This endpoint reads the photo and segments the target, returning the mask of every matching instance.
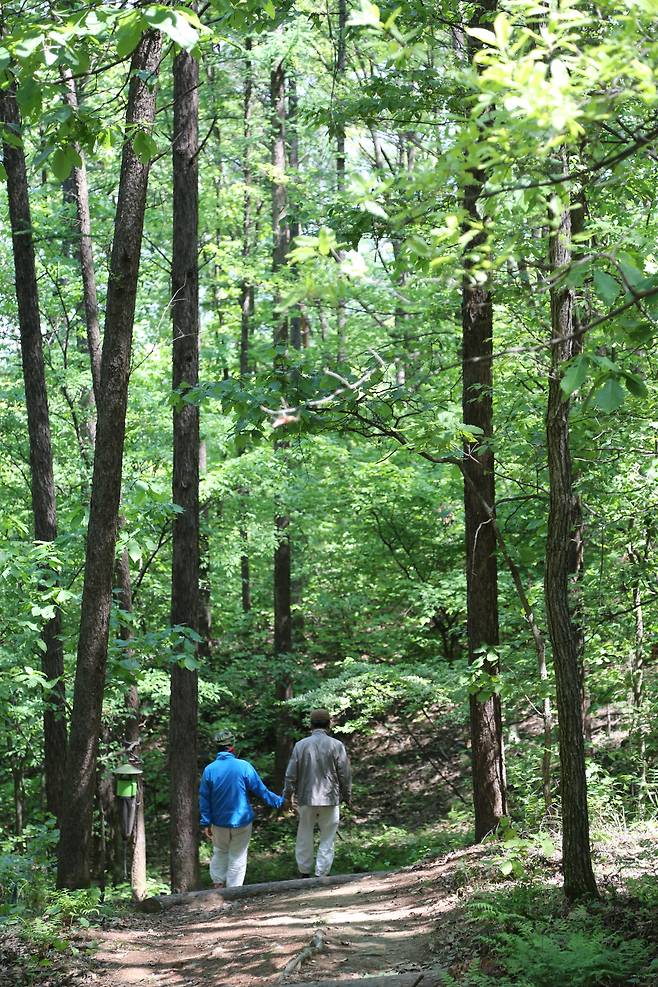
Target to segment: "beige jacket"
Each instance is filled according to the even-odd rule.
[[[352,781],[350,763],[344,744],[329,735],[325,729],[314,729],[311,735],[296,743],[286,770],[283,796],[289,800],[294,793],[299,805],[311,805],[315,806],[338,805],[341,800],[350,802]]]

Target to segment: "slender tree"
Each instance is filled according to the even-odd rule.
[[[98,409],[97,434],[86,550],[85,570],[69,752],[66,775],[67,798],[62,816],[58,869],[58,887],[87,887],[90,879],[91,830],[96,767],[105,675],[118,516],[121,487],[124,437],[132,338],[149,168],[133,150],[133,137],[143,128],[149,129],[154,121],[156,100],[154,84],[159,68],[162,44],[160,33],[149,31],[144,34],[132,56],[126,122],[126,139],[123,151],[107,296]]]
[[[240,323],[239,368],[243,387],[250,370],[250,346],[251,326],[254,309],[254,286],[247,270],[252,250],[253,232],[253,200],[252,191],[253,173],[251,144],[253,136],[252,131],[252,121],[254,102],[254,86],[252,53],[252,40],[249,36],[245,42],[246,59],[243,92],[243,141],[242,176],[244,185],[243,200],[242,235],[242,258],[244,267],[240,291]],[[248,491],[245,486],[242,490],[242,500],[241,511],[242,517],[240,534],[242,549],[240,560],[241,590],[242,611],[247,614],[251,609],[251,584],[248,530],[245,514]]]
[[[172,290],[173,341],[172,354],[172,388],[177,397],[173,415],[173,500],[181,509],[174,519],[173,536],[171,623],[198,630],[199,577],[199,413],[197,404],[184,401],[185,392],[198,383],[199,353],[198,259],[198,105],[199,73],[197,60],[188,52],[180,52],[174,62],[173,219]],[[197,672],[176,661],[172,666],[169,733],[171,883],[174,892],[193,889],[198,882],[197,737],[198,694]]]
[[[499,642],[498,592],[496,533],[484,505],[489,505],[495,518],[495,482],[493,442],[493,307],[489,283],[474,277],[473,270],[487,246],[487,237],[479,215],[478,205],[486,175],[478,166],[468,169],[463,197],[467,230],[476,231],[468,246],[464,259],[464,277],[462,291],[462,402],[464,423],[477,428],[476,439],[465,441],[463,465],[467,580],[467,632],[469,664],[480,664],[480,689],[470,694],[470,717],[475,825],[476,840],[480,840],[496,827],[501,817],[506,814],[506,789],[500,696],[489,688],[489,682],[499,671],[496,647]],[[497,0],[487,0],[476,8],[471,27],[479,27],[495,10]]]
[[[571,262],[571,221],[569,200],[564,203],[549,241],[549,262],[552,275],[551,298],[551,364],[546,422],[549,487],[549,511],[546,553],[545,588],[546,611],[555,670],[558,718],[563,837],[563,868],[565,893],[569,899],[598,894],[591,859],[583,729],[578,631],[572,616],[569,587],[576,498],[573,485],[569,422],[571,399],[563,391],[561,383],[564,364],[573,356],[574,322],[574,293],[562,276]]]
[[[136,810],[134,827],[130,839],[131,858],[130,879],[133,898],[139,902],[146,896],[146,849],[144,791],[143,780],[141,776],[137,780]],[[140,701],[137,686],[133,683],[129,687],[125,695],[126,721],[124,743],[131,763],[137,766],[141,764]],[[132,598],[132,586],[130,572],[130,561],[128,552],[125,548],[117,558],[115,570],[119,605],[125,615],[131,615],[133,611]],[[130,658],[133,653],[130,646],[133,637],[132,628],[125,618],[121,624],[120,636],[127,646],[124,653],[126,658]]]
[[[28,423],[32,506],[35,540],[45,543],[53,543],[57,535],[56,499],[48,401],[41,332],[38,287],[25,155],[21,138],[21,122],[14,87],[0,92],[0,120],[3,130],[3,159],[7,180],[23,373]],[[61,638],[61,611],[55,607],[54,615],[44,624],[42,635],[44,645],[41,661],[43,675],[52,685],[44,692],[44,761],[47,810],[58,818],[61,814],[67,743],[65,704],[63,648]]]
[[[285,182],[286,168],[286,72],[283,62],[278,62],[271,72],[272,156],[272,215],[273,247],[272,266],[275,277],[285,266],[290,240],[287,191]],[[287,654],[292,650],[291,589],[291,566],[290,519],[287,513],[277,511],[275,518],[276,545],[274,555],[274,655]],[[275,785],[281,784],[291,749],[291,741],[285,716],[281,716],[276,736],[274,776]],[[288,316],[278,311],[275,315],[274,342],[275,352],[274,363],[275,371],[283,376],[286,372],[286,350],[289,339]],[[276,697],[281,703],[292,697],[292,685],[288,674],[279,674],[276,685]],[[277,448],[284,455],[288,442],[277,442]]]
[[[340,92],[345,79],[346,67],[347,0],[338,0],[337,39],[334,79],[334,91]],[[345,150],[346,129],[342,109],[338,113],[336,128],[336,187],[339,197],[345,192],[346,155]],[[338,305],[337,320],[338,342],[337,356],[339,363],[344,361],[346,357],[346,314],[344,302],[341,298]],[[339,251],[339,257],[343,257],[345,252]]]
[[[100,389],[101,361],[101,338],[95,269],[92,244],[88,181],[84,157],[78,148],[80,155],[80,164],[73,167],[72,182],[77,215],[79,239],[77,247],[82,281],[87,343],[93,384],[93,396],[98,400]],[[78,110],[78,94],[75,80],[70,70],[62,72],[66,102],[75,114]]]

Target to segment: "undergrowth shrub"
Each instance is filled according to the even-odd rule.
[[[466,907],[468,920],[478,930],[486,959],[485,970],[478,959],[460,978],[445,975],[445,984],[481,987],[495,983],[501,987],[554,987],[561,984],[570,987],[653,987],[658,981],[658,949],[656,945],[618,930],[607,920],[605,905],[578,906],[568,910],[560,891],[527,883],[492,893],[477,895]]]

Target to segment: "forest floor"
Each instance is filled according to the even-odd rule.
[[[228,902],[212,890],[155,915],[131,913],[111,920],[108,928],[90,930],[76,939],[80,947],[95,939],[94,952],[83,960],[69,983],[108,987],[147,985],[162,987],[241,987],[335,981],[348,986],[363,977],[410,974],[400,980],[400,987],[435,985],[444,972],[457,979],[473,964],[496,979],[496,960],[488,954],[481,918],[468,910],[474,895],[513,894],[519,882],[507,881],[491,863],[492,846],[468,847],[385,875],[366,875],[350,883],[304,888],[278,886],[276,892]],[[597,877],[608,900],[621,890],[630,876],[656,875],[656,829],[601,845],[596,855]],[[556,894],[560,881],[556,854],[552,860],[527,861],[530,879],[535,866],[541,868],[542,884],[554,884]],[[635,934],[632,902],[625,900],[614,923],[629,921],[628,936]],[[301,955],[314,939],[321,945],[287,976],[285,967]]]
[[[120,901],[87,929],[67,928],[62,954],[49,949],[46,968],[27,961],[25,940],[0,938],[0,987],[138,987],[251,987],[256,984],[356,984],[364,977],[398,976],[397,987],[433,987],[439,983],[511,983],[501,940],[511,930],[527,936],[531,956],[544,945],[554,956],[569,956],[568,943],[575,935],[574,964],[594,926],[613,954],[638,935],[647,946],[643,961],[658,954],[658,823],[629,827],[610,816],[595,826],[595,870],[604,901],[595,914],[569,909],[560,893],[559,852],[548,854],[530,839],[507,849],[499,842],[467,847],[464,819],[446,812],[451,794],[459,799],[465,752],[460,744],[450,750],[444,739],[431,758],[414,756],[412,740],[394,738],[388,733],[373,737],[356,750],[358,807],[341,822],[334,872],[368,871],[349,883],[302,887],[277,883],[272,892],[229,901],[211,890],[155,914],[145,914]],[[294,821],[290,816],[261,821],[252,844],[247,882],[280,882],[296,877],[293,852]],[[578,978],[563,974],[541,979],[525,978],[523,984],[569,983],[598,984],[609,981]],[[522,869],[516,881],[500,865],[514,859]],[[616,979],[613,983],[658,983],[657,979]],[[404,867],[411,854],[425,859]]]
[[[386,875],[366,875],[351,883],[288,890],[282,886],[274,893],[228,902],[210,891],[156,915],[132,915],[113,920],[111,928],[93,934],[97,944],[92,961],[79,971],[79,982],[93,983],[101,987],[123,987],[142,984],[166,987],[205,985],[209,987],[251,987],[256,984],[297,983],[338,979],[346,983],[364,976],[407,973],[437,974],[464,959],[464,936],[456,934],[456,919],[463,893],[465,869],[482,855],[482,847],[456,851],[435,862],[420,864]],[[288,976],[284,975],[285,966],[298,957],[315,938],[321,947]]]

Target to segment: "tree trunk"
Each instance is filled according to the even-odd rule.
[[[41,333],[36,266],[24,149],[5,142],[3,146],[3,162],[6,173],[11,226],[22,362],[29,436],[32,506],[34,522],[34,538],[40,542],[53,542],[57,537],[56,499],[48,403]],[[44,647],[41,660],[42,671],[49,681],[57,681],[53,687],[44,692],[43,726],[44,730],[44,760],[47,809],[57,818],[61,817],[67,745],[63,649],[61,638],[61,613],[57,607],[53,617],[45,623],[42,632]],[[21,120],[14,92],[11,88],[0,93],[0,117],[6,128],[17,136],[21,135]]]
[[[285,266],[290,237],[287,213],[288,205],[285,181],[286,165],[286,77],[283,63],[279,63],[271,72],[272,148],[273,183],[272,188],[273,270],[275,276]],[[292,650],[291,600],[291,549],[289,533],[290,520],[286,513],[278,512],[275,517],[276,545],[274,556],[274,655],[285,654]],[[279,718],[275,744],[274,785],[281,785],[292,747],[286,715],[282,713]],[[282,313],[276,313],[274,335],[275,355],[274,359],[275,369],[282,377],[286,374],[288,333],[288,318]],[[282,703],[292,697],[292,687],[288,673],[279,673],[276,685],[276,699]],[[288,442],[277,442],[277,451],[284,456]]]
[[[484,504],[489,505],[495,518],[495,488],[494,457],[491,441],[493,434],[493,311],[489,285],[478,283],[470,273],[476,262],[476,256],[487,239],[483,230],[470,241],[465,254],[462,300],[463,421],[479,428],[482,433],[472,442],[465,442],[463,463],[467,580],[467,629],[469,665],[484,660],[480,673],[482,699],[475,692],[470,694],[470,716],[475,824],[475,840],[481,840],[496,827],[506,812],[506,786],[500,697],[488,687],[499,671],[495,649],[499,642],[496,534]],[[480,169],[469,171],[464,194],[465,230],[480,225],[478,202],[486,176]],[[486,0],[474,12],[470,26],[481,27],[485,16],[491,17],[496,8],[495,0]],[[472,56],[480,43],[472,40],[468,50]]]
[[[570,563],[571,579],[572,619],[576,629],[584,739],[590,742],[592,737],[591,703],[585,666],[585,636],[583,591],[582,587],[585,567],[585,527],[581,500],[577,490],[579,476],[578,471],[574,469],[573,474],[574,491],[573,496],[573,517],[571,543],[571,559]],[[574,295],[573,318],[573,326],[576,331],[571,344],[571,356],[575,357],[583,352],[585,336],[590,317],[589,306],[586,302],[586,298]],[[579,191],[571,212],[571,238],[581,235],[585,226],[586,202],[584,190]],[[592,248],[591,242],[586,249]]]
[[[25,812],[25,801],[24,776],[22,767],[13,767],[12,771],[14,804],[15,836],[21,836],[24,828]]]
[[[549,482],[550,487],[545,582],[546,611],[555,667],[559,732],[563,834],[563,867],[565,893],[569,899],[598,894],[591,862],[579,667],[578,634],[570,608],[569,593],[575,496],[573,488],[569,430],[570,399],[566,397],[560,386],[563,365],[572,355],[574,291],[557,278],[571,260],[571,230],[569,204],[565,203],[558,227],[550,236],[550,268],[552,272],[551,305],[551,366],[546,424]]]
[[[198,64],[190,53],[180,52],[174,63],[173,223],[172,287],[173,343],[172,386],[175,394],[180,394],[198,383],[199,355],[198,255]],[[196,887],[198,881],[197,734],[198,699],[196,670],[188,669],[177,662],[172,665],[169,737],[171,885],[173,891],[186,891]],[[173,501],[183,509],[175,518],[173,532],[171,623],[197,630],[199,589],[199,406],[182,402],[173,409]]]
[[[92,244],[88,184],[84,157],[80,153],[81,165],[73,169],[72,178],[79,229],[78,253],[82,279],[87,339],[93,385],[93,393],[97,403],[99,398],[101,369],[101,338],[95,272]],[[76,83],[69,69],[63,72],[66,102],[74,112],[78,112],[78,100]]]
[[[66,781],[67,798],[63,814],[59,852],[58,886],[72,888],[88,886],[90,878],[91,831],[96,764],[104,686],[121,479],[129,373],[140,256],[149,168],[139,160],[129,139],[124,143],[107,298],[98,411],[97,436],[88,529],[78,655]],[[148,31],[135,50],[131,63],[126,131],[129,136],[136,127],[151,128],[155,114],[155,90],[152,84],[160,66],[161,38],[158,33]]]
[[[251,59],[252,41],[248,36],[245,42],[245,48],[247,52],[243,96],[243,132],[244,146],[242,172],[244,186],[242,232],[242,251],[243,271],[240,298],[241,322],[239,364],[241,377],[245,378],[249,372],[249,345],[251,321],[253,313],[253,286],[247,273],[247,268],[252,250],[252,203],[251,184],[253,180],[250,147],[252,138],[253,90],[253,64]]]
[[[645,631],[642,588],[641,584],[643,569],[647,562],[651,544],[649,531],[646,531],[644,550],[641,557],[631,541],[628,547],[628,556],[633,569],[631,585],[635,627],[635,639],[629,665],[631,715],[630,739],[639,759],[640,775],[638,782],[638,814],[642,819],[645,810],[647,777],[647,718],[643,710],[645,665]]]
[[[299,153],[298,114],[298,99],[296,78],[291,73],[288,83],[288,133],[289,137],[288,148],[291,181],[298,185]],[[298,351],[302,349],[302,322],[300,305],[296,304],[292,312],[290,326],[290,341],[292,348]],[[296,207],[291,210],[289,236],[291,244],[300,235],[301,231],[298,209]]]
[[[210,556],[209,539],[210,525],[209,502],[206,498],[200,506],[199,531],[199,596],[197,629],[201,639],[198,650],[200,658],[210,658],[212,651],[212,619],[211,596]],[[199,484],[207,469],[207,449],[205,440],[199,440]]]
[[[253,178],[250,148],[252,137],[253,91],[253,64],[251,59],[252,39],[247,37],[245,44],[247,54],[243,96],[243,125],[244,151],[242,168],[244,187],[242,244],[243,275],[240,300],[241,324],[239,361],[241,381],[244,387],[250,368],[250,345],[251,325],[254,309],[254,288],[247,271],[252,249],[252,204],[251,185]],[[240,490],[242,500],[241,509],[242,518],[239,532],[242,548],[240,563],[241,602],[243,613],[248,613],[251,609],[251,587],[248,533],[246,515],[246,506],[249,490],[245,487]],[[240,446],[239,455],[244,450]]]
[[[140,902],[146,895],[146,849],[143,780],[140,775],[137,780],[136,814],[134,828],[130,839],[131,861],[130,879],[133,899]],[[137,686],[133,684],[128,689],[125,696],[126,715],[125,738],[124,742],[129,762],[141,768],[140,703]],[[116,563],[116,578],[119,595],[119,607],[125,614],[133,613],[129,553],[124,549]],[[125,621],[121,624],[120,635],[123,641],[129,643],[133,636],[131,627]],[[128,646],[124,653],[128,659],[134,653]]]
[[[346,67],[346,38],[347,16],[347,0],[338,0],[337,47],[336,51],[335,82],[336,88],[340,89],[344,82]],[[345,127],[341,109],[336,127],[336,186],[339,197],[344,193],[345,185],[346,158],[345,153]],[[337,321],[337,333],[338,337],[337,358],[339,363],[346,361],[346,319],[345,302],[341,299],[338,304]],[[339,255],[339,260],[344,259],[344,251],[340,250]]]

